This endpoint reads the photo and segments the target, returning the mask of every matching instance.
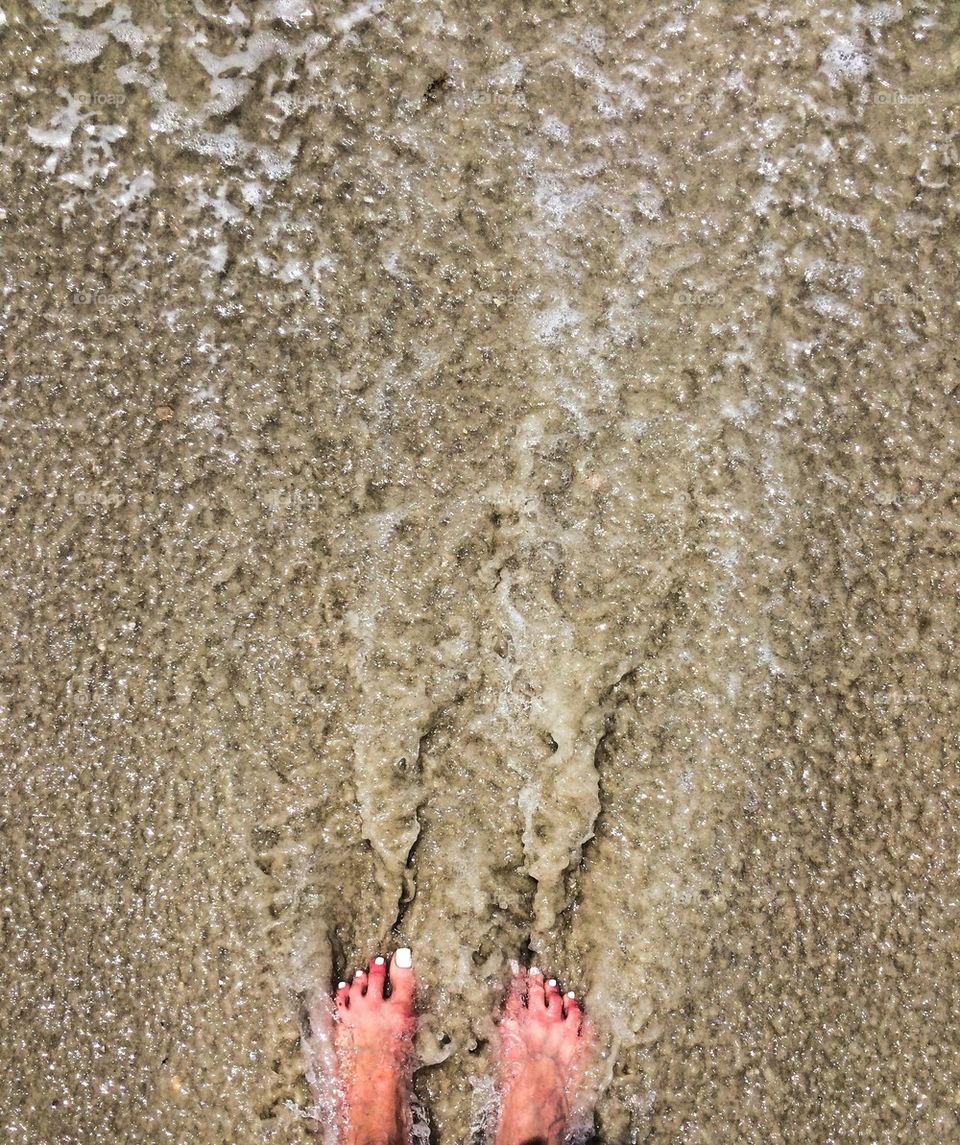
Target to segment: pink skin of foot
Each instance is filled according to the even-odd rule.
[[[402,948],[395,953],[389,963],[382,956],[372,960],[366,970],[358,970],[351,981],[340,983],[334,997],[333,1045],[342,1092],[338,1111],[339,1145],[409,1145],[413,1135],[410,1102],[412,1042],[416,1027],[414,1004],[414,976],[410,951]]]
[[[593,1042],[592,1032],[573,993],[561,994],[556,979],[545,980],[538,968],[520,968],[516,971],[509,987],[503,1014],[499,1023],[501,1104],[494,1145],[518,1145],[533,1140],[560,1145],[569,1129],[581,1088],[589,1050]]]

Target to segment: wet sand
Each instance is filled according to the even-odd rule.
[[[492,1024],[510,957],[531,958],[583,993],[604,1045],[598,1127],[601,1142],[935,1143],[960,1137],[958,874],[958,367],[955,338],[960,44],[956,4],[487,5],[129,4],[18,2],[3,6],[3,302],[0,809],[3,821],[0,1130],[12,1142],[300,1145],[315,1139],[299,1041],[303,1002],[375,952],[412,945],[422,985],[417,1086],[436,1145],[476,1137],[491,1098]]]

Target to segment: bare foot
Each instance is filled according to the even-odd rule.
[[[413,1035],[417,1024],[413,1003],[414,983],[411,952],[406,948],[396,951],[388,968],[385,958],[379,957],[370,962],[367,971],[357,971],[351,983],[340,982],[334,1001],[333,1045],[341,1091],[338,1112],[341,1145],[410,1145],[412,1134],[410,1099]]]
[[[556,980],[545,981],[541,972],[533,966],[528,970],[520,968],[512,980],[499,1026],[500,1042],[500,1082],[501,1104],[494,1145],[560,1145],[571,1126],[592,1037],[574,994],[561,995]]]

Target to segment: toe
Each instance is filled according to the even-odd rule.
[[[563,1000],[563,1015],[565,1020],[573,1024],[578,1031],[582,1022],[582,1010],[574,992],[571,991],[566,994]]]
[[[527,988],[527,973],[525,967],[519,966],[515,969],[509,985],[505,1001],[505,1013],[512,1017],[518,1017],[524,1008]]]
[[[528,972],[527,982],[528,992],[528,1009],[535,1011],[542,1011],[545,1007],[544,980],[542,972],[536,967],[531,967]]]
[[[386,960],[382,957],[378,957],[370,961],[368,969],[368,979],[367,996],[376,999],[384,998],[384,990],[386,979]]]
[[[545,999],[547,1012],[550,1016],[558,1019],[562,1017],[562,1000],[557,981],[556,979],[549,979],[545,985]]]
[[[412,952],[407,948],[401,948],[395,952],[391,959],[389,970],[389,974],[391,990],[391,999],[407,1010],[412,1012],[414,995],[415,979],[412,964]]]
[[[351,986],[351,997],[353,1001],[366,995],[368,982],[367,972],[359,968],[355,973]]]
[[[339,981],[334,997],[336,1006],[338,1010],[347,1009],[349,1005],[350,988],[348,983],[344,981]]]

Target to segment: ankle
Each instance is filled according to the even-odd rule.
[[[559,1108],[551,1105],[550,1101],[533,1103],[525,1098],[512,1099],[508,1097],[503,1102],[494,1145],[560,1145],[563,1139],[566,1120]]]
[[[367,1107],[361,1110],[354,1106],[353,1115],[343,1121],[340,1139],[341,1145],[409,1145],[410,1135],[406,1128],[405,1112],[399,1102],[394,1102],[391,1097],[382,1105],[376,1108]]]
[[[347,1085],[342,1108],[340,1145],[407,1145],[409,1135],[404,1129],[407,1119],[404,1089],[396,1072],[375,1068],[368,1071],[361,1068],[355,1071]]]
[[[409,1137],[400,1126],[396,1125],[391,1127],[369,1126],[360,1126],[356,1128],[347,1128],[341,1138],[342,1145],[409,1145]]]

